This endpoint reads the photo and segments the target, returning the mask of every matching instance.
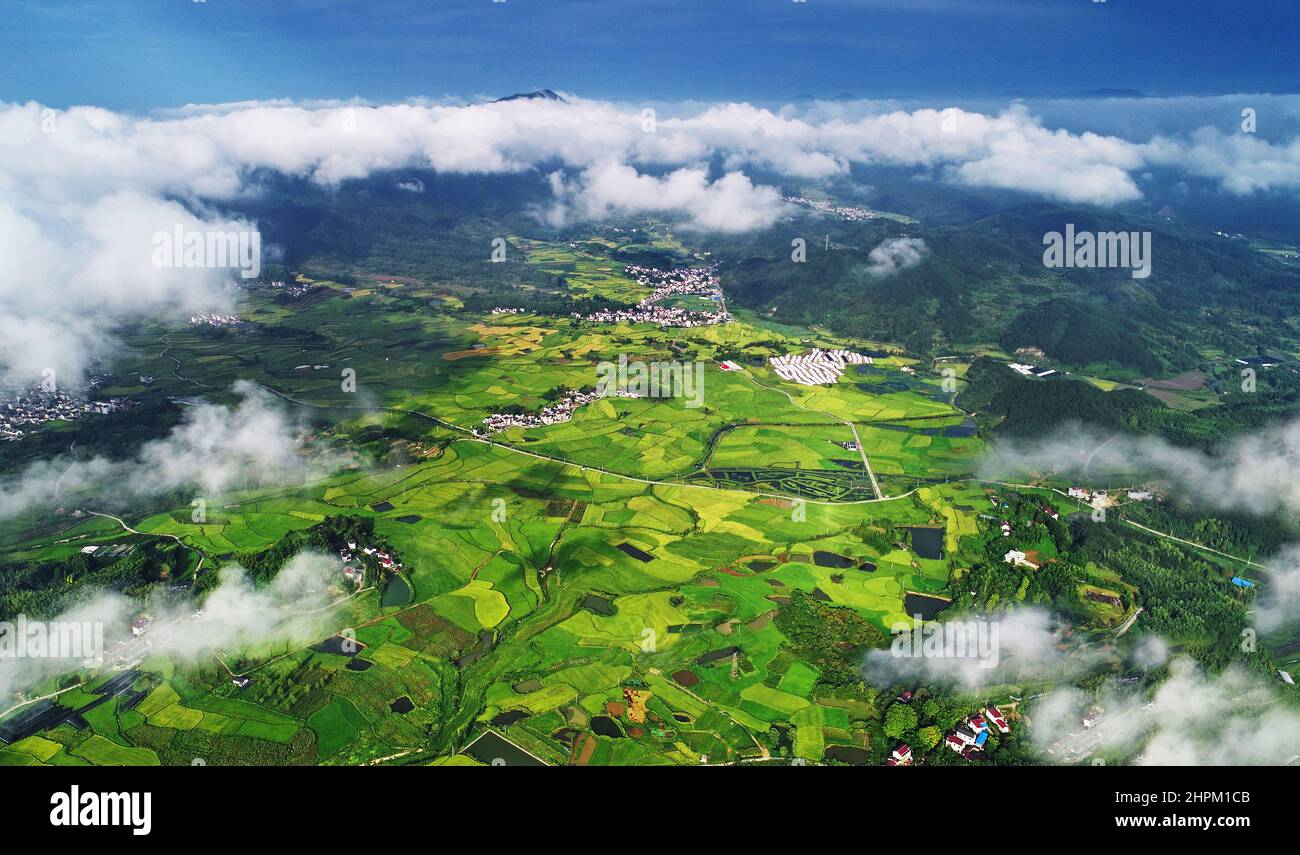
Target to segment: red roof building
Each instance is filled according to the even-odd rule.
[[[986,708],[985,713],[989,721],[1002,733],[1008,733],[1011,729],[1002,713],[994,706],[990,706]]]

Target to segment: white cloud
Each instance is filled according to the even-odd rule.
[[[305,645],[338,629],[337,619],[328,607],[343,597],[341,563],[335,556],[305,551],[291,558],[270,582],[255,587],[244,568],[234,564],[222,567],[219,584],[202,600],[202,615],[197,620],[192,617],[194,605],[157,596],[148,601],[136,601],[110,591],[87,592],[81,601],[50,621],[101,624],[106,652],[111,659],[118,643],[129,637],[129,624],[142,612],[154,618],[148,637],[151,652],[163,653],[182,663],[192,663],[214,651],[236,652],[248,646],[267,641]],[[16,692],[79,666],[84,657],[5,657],[0,657],[0,710],[7,709]],[[8,644],[22,643],[22,639],[5,639]]]
[[[697,229],[732,233],[770,226],[784,213],[773,188],[756,185],[746,170],[761,169],[812,182],[846,174],[853,162],[897,166],[963,185],[1018,190],[1061,201],[1110,205],[1140,197],[1134,176],[1149,166],[1169,166],[1216,181],[1231,193],[1300,189],[1300,142],[1264,139],[1210,129],[1133,141],[1116,136],[1047,127],[1022,103],[986,113],[868,102],[807,104],[772,110],[744,103],[663,105],[651,133],[643,128],[642,107],[569,97],[567,102],[531,100],[463,105],[429,99],[377,106],[348,102],[285,102],[194,105],[144,118],[86,106],[51,112],[36,103],[0,105],[0,363],[28,378],[51,366],[72,382],[90,356],[110,348],[113,321],[129,313],[226,308],[228,271],[153,268],[140,241],[179,222],[198,231],[256,228],[256,223],[228,222],[209,207],[259,192],[251,174],[272,169],[328,185],[387,169],[424,168],[460,174],[516,173],[538,168],[561,171],[556,199],[542,210],[554,223],[641,212],[674,217]]]
[[[1157,137],[1143,147],[1144,158],[1149,164],[1171,166],[1189,174],[1213,180],[1230,193],[1244,195],[1276,190],[1293,191],[1300,187],[1300,138],[1283,141],[1269,141],[1254,134],[1240,133],[1226,133],[1214,128],[1202,128],[1184,138]]]
[[[1277,691],[1258,676],[1235,668],[1209,675],[1184,657],[1170,663],[1170,675],[1149,698],[1105,692],[1095,703],[1103,711],[1094,731],[1085,732],[1080,718],[1094,700],[1072,687],[1053,691],[1031,710],[1030,734],[1045,758],[1079,762],[1099,751],[1116,750],[1133,756],[1141,766],[1283,765],[1293,756],[1300,741],[1300,715],[1278,704]]]
[[[719,232],[742,232],[771,225],[786,206],[774,188],[755,186],[743,173],[731,172],[711,182],[705,168],[682,168],[660,178],[639,173],[630,165],[610,162],[584,170],[575,180],[568,181],[559,173],[552,173],[551,182],[556,201],[547,218],[557,226],[571,219],[599,221],[615,215],[687,213],[687,226],[701,230]]]
[[[155,496],[186,487],[209,502],[235,490],[275,484],[305,483],[336,468],[340,460],[326,453],[310,459],[301,453],[307,428],[290,417],[267,392],[243,380],[233,387],[242,400],[233,407],[211,404],[186,407],[183,421],[166,437],[145,443],[134,458],[115,460],[99,457],[83,461],[58,458],[34,463],[16,477],[0,483],[0,520],[32,508],[79,502],[85,495],[96,499],[96,507],[120,507],[133,498]]]
[[[889,649],[869,651],[863,662],[863,675],[871,684],[883,686],[904,682],[938,683],[970,689],[1044,677],[1058,677],[1084,669],[1095,657],[1087,653],[1068,656],[1058,648],[1063,636],[1049,613],[1041,609],[1025,607],[987,615],[965,614],[938,622],[929,622],[909,633],[895,633]],[[951,637],[946,647],[940,644]]]
[[[1274,513],[1280,506],[1294,511],[1300,508],[1300,483],[1293,476],[1300,467],[1300,420],[1272,425],[1236,439],[1209,453],[1193,448],[1177,447],[1158,437],[1099,432],[1094,429],[1076,425],[1030,441],[1001,440],[991,445],[980,463],[983,475],[995,478],[1032,473],[1062,475],[1098,479],[1129,477],[1167,480],[1181,495],[1190,495],[1215,508],[1239,509],[1259,514]]]
[[[868,254],[867,272],[872,276],[885,277],[918,265],[930,251],[923,238],[896,237],[887,239],[871,250]]]

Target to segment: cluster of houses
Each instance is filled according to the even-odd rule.
[[[1091,490],[1082,487],[1072,486],[1067,489],[1068,496],[1095,506],[1111,504],[1111,498],[1105,490]],[[1150,501],[1155,497],[1150,490],[1131,489],[1126,491],[1126,498],[1131,501]]]
[[[875,213],[869,209],[855,206],[837,205],[825,200],[818,200],[800,196],[788,196],[783,199],[789,203],[806,207],[850,221],[865,221],[875,217]]]
[[[627,309],[597,311],[585,316],[575,313],[573,317],[597,323],[653,323],[663,327],[693,327],[729,323],[733,317],[723,308],[716,312],[699,311],[658,305],[663,300],[676,296],[698,296],[724,304],[715,266],[663,269],[629,264],[625,271],[641,285],[651,289],[651,293],[635,306]]]
[[[76,398],[64,392],[47,391],[37,386],[18,393],[12,398],[0,404],[0,440],[11,441],[20,439],[25,435],[22,425],[38,425],[57,420],[73,420],[91,414],[104,415],[126,409],[130,402],[123,398],[112,398],[102,401],[93,401]]]
[[[848,365],[872,364],[874,358],[846,350],[828,350],[814,349],[810,352],[803,354],[791,354],[771,358],[768,363],[778,376],[784,380],[810,386],[835,383]]]
[[[358,550],[358,544],[354,541],[348,541],[346,548],[340,549],[338,554],[343,564],[342,574],[358,589],[364,583],[365,569],[357,555],[358,551],[363,554],[374,558],[384,570],[391,572],[399,572],[403,565],[392,555],[386,551],[370,546],[362,547]]]
[[[495,307],[491,309],[489,314],[494,315],[510,314],[512,315],[523,314],[527,311],[521,308]]]
[[[636,280],[639,285],[651,288],[653,293],[641,302],[648,303],[656,302],[677,295],[692,295],[719,298],[721,293],[716,266],[685,268],[676,268],[668,270],[638,265],[626,265],[625,272]]]
[[[603,310],[586,315],[573,314],[574,318],[602,324],[623,323],[635,324],[642,323],[656,324],[662,328],[685,328],[716,325],[727,323],[733,319],[729,312],[722,311],[713,313],[656,305],[647,305],[643,303],[629,309]]]
[[[602,396],[598,390],[585,392],[571,393],[558,401],[545,407],[536,413],[525,413],[515,414],[495,413],[483,419],[484,428],[475,428],[475,435],[495,433],[517,427],[529,428],[560,423],[569,421],[578,407],[597,399]]]
[[[238,325],[242,321],[235,315],[206,312],[201,312],[190,316],[189,323],[192,326],[207,326],[222,327]]]
[[[981,713],[976,713],[957,725],[955,729],[944,737],[944,745],[970,760],[975,754],[982,751],[993,728],[1003,734],[1009,733],[1011,729],[1006,719],[997,707],[989,706]]]
[[[944,737],[943,744],[965,758],[970,759],[977,753],[983,751],[989,735],[994,729],[1003,734],[1009,733],[1011,728],[1005,717],[996,706],[988,706],[984,711],[970,716],[958,724],[956,728]],[[914,755],[910,745],[901,742],[893,750],[885,762],[886,766],[904,766],[913,765]],[[907,692],[899,699],[905,702],[911,698],[912,692]]]
[[[1067,489],[1067,496],[1092,504],[1101,504],[1106,502],[1109,498],[1107,492],[1102,490],[1090,490],[1086,488],[1072,486]]]
[[[296,282],[288,283],[281,280],[269,282],[272,289],[283,291],[290,296],[297,297],[304,296],[311,291],[314,286],[312,284]]]

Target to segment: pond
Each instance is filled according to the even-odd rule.
[[[655,556],[629,543],[624,543],[617,546],[620,551],[644,563],[652,561]]]
[[[607,716],[594,716],[591,721],[591,727],[594,732],[599,735],[614,738],[623,738],[624,734],[618,724],[611,718]]]
[[[490,720],[491,725],[498,727],[504,727],[518,722],[529,717],[529,712],[522,710],[508,710],[499,713]]]
[[[477,645],[454,662],[458,668],[465,668],[472,664],[491,650],[494,640],[493,630],[485,629],[480,631]]]
[[[611,616],[615,614],[615,609],[613,604],[610,600],[595,594],[587,594],[581,602],[580,606],[596,614],[603,616]]]
[[[871,764],[871,752],[864,748],[853,746],[833,745],[826,748],[824,754],[826,758],[855,765],[862,766]]]
[[[375,664],[369,660],[365,660],[358,658],[352,658],[345,667],[349,670],[360,672],[368,670]]]
[[[698,657],[696,661],[700,666],[712,662],[731,657],[735,653],[739,652],[740,648],[736,646],[730,646],[705,653]]]
[[[851,558],[824,550],[818,550],[813,553],[814,563],[818,566],[842,569],[851,567],[855,565],[855,561]]]
[[[544,762],[533,756],[509,740],[489,730],[464,749],[463,753],[480,762],[491,765],[520,766],[546,766]]]
[[[919,616],[923,620],[933,620],[945,609],[950,605],[951,601],[940,597],[921,594],[914,592],[908,592],[904,598],[904,610],[908,616]]]
[[[353,638],[346,638],[339,635],[335,635],[311,647],[314,651],[352,657],[357,656],[365,646]]]
[[[938,560],[943,558],[943,543],[945,530],[941,528],[925,527],[910,527],[912,548],[921,558]]]
[[[405,696],[401,696],[390,704],[390,709],[395,713],[404,715],[414,710],[415,706],[409,697]]]
[[[392,575],[385,587],[381,599],[381,607],[388,607],[406,605],[412,598],[412,591],[402,575]]]

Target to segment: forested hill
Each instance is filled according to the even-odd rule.
[[[975,344],[1041,348],[1058,363],[1072,368],[1103,367],[1110,376],[1142,377],[1176,373],[1196,365],[1199,348],[1212,347],[1229,354],[1295,350],[1292,318],[1300,315],[1300,268],[1202,227],[1183,226],[1161,218],[1040,203],[1008,202],[1001,212],[955,221],[951,204],[945,217],[925,218],[935,200],[896,187],[887,196],[922,221],[906,223],[885,217],[850,221],[798,209],[771,229],[742,235],[703,234],[679,228],[676,236],[692,248],[708,251],[721,263],[724,287],[733,302],[783,322],[825,325],[841,333],[899,343],[920,355],[945,353]],[[256,219],[287,264],[345,282],[351,273],[380,270],[496,300],[523,289],[562,294],[563,282],[520,264],[486,264],[493,239],[509,235],[582,240],[579,226],[562,233],[543,224],[540,214],[553,200],[540,170],[512,176],[449,176],[425,170],[385,173],[327,188],[273,173],[258,177],[263,192],[236,211]],[[1047,269],[1043,263],[1043,235],[1071,223],[1080,231],[1152,231],[1152,274],[1135,280],[1127,269]],[[892,237],[925,241],[920,263],[882,276],[869,269],[867,252]],[[793,238],[806,240],[806,262],[791,259]],[[633,255],[627,263],[672,262]],[[978,208],[987,209],[993,202],[975,193]],[[973,191],[951,188],[962,199]]]
[[[1286,318],[1300,314],[1300,271],[1233,239],[1160,220],[1035,204],[957,225],[902,224],[881,218],[858,223],[805,216],[761,235],[710,241],[709,247],[723,263],[723,285],[736,302],[782,322],[822,324],[844,334],[901,342],[918,354],[938,354],[980,343],[995,343],[1010,351],[1023,346],[1039,347],[1060,364],[1078,368],[1104,366],[1112,373],[1146,376],[1178,372],[1196,365],[1199,347],[1213,347],[1229,353],[1255,353],[1263,349],[1292,350],[1295,331]],[[1152,274],[1144,279],[1133,278],[1127,269],[1047,269],[1043,263],[1043,234],[1063,230],[1067,222],[1080,231],[1152,231]],[[869,271],[868,251],[888,238],[903,236],[924,240],[928,251],[918,265],[882,277]],[[798,235],[807,238],[807,261],[792,262],[790,241]]]
[[[975,415],[983,428],[997,435],[1028,438],[1048,435],[1060,428],[1076,424],[1103,431],[1117,431],[1158,435],[1178,445],[1210,448],[1238,434],[1292,418],[1300,404],[1300,378],[1289,372],[1271,372],[1255,393],[1227,392],[1216,406],[1189,412],[1168,408],[1156,398],[1135,388],[1103,391],[1085,380],[1060,376],[1041,380],[1022,377],[997,360],[982,357],[972,364],[965,377],[967,382],[957,398],[959,406]]]

